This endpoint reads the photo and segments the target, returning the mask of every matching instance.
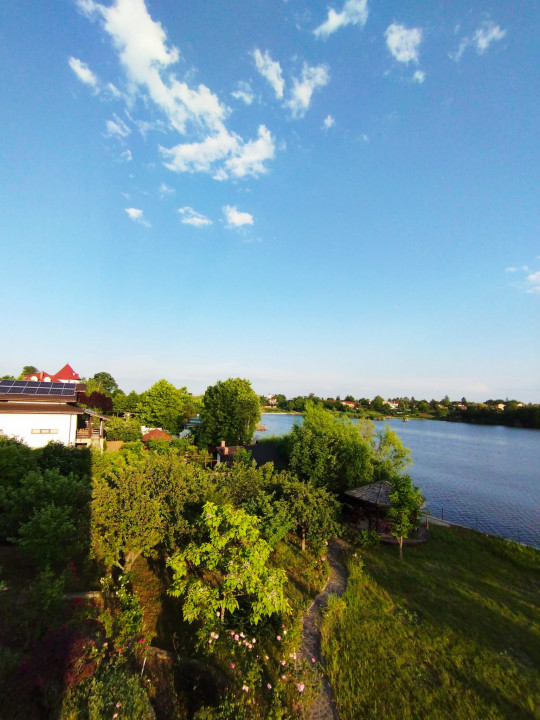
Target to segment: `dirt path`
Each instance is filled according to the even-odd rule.
[[[342,595],[346,588],[348,574],[344,562],[343,556],[344,550],[348,547],[346,543],[338,539],[334,539],[329,542],[327,556],[330,567],[330,576],[327,583],[319,595],[315,598],[304,619],[303,630],[303,641],[300,649],[301,657],[311,664],[313,657],[317,662],[317,666],[321,682],[321,695],[312,708],[310,715],[310,720],[339,720],[337,709],[333,698],[332,690],[325,674],[321,650],[320,624],[323,610],[327,605],[329,594]]]

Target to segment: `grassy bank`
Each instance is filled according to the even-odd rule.
[[[453,720],[538,718],[540,711],[540,614],[538,603],[540,584],[540,552],[462,529],[435,527],[430,541],[421,547],[405,548],[404,561],[400,563],[396,547],[380,546],[351,557],[351,574],[347,591],[343,598],[332,602],[323,623],[323,651],[342,720],[384,717],[388,719],[449,718]]]

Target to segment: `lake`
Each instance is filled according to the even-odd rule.
[[[400,436],[405,446],[411,450],[413,462],[410,471],[414,483],[420,487],[427,501],[427,508],[436,517],[540,548],[540,431],[496,426],[486,426],[423,420],[410,420],[405,423],[401,420],[392,419],[387,422]],[[267,432],[256,433],[256,438],[288,433],[294,423],[302,423],[302,416],[298,415],[264,413],[261,422],[268,428]],[[377,429],[382,429],[384,423],[375,423]]]

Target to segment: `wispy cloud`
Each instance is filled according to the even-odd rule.
[[[146,227],[150,227],[150,223],[144,219],[143,215],[143,211],[141,209],[131,208],[126,208],[125,211],[130,218],[130,219],[143,225]]]
[[[267,50],[263,55],[260,50],[256,49],[253,53],[256,67],[259,72],[269,83],[273,89],[278,99],[282,99],[283,97],[285,84],[282,73],[282,70],[279,62],[272,60]]]
[[[525,279],[526,285],[526,292],[529,294],[540,294],[540,270],[527,276],[526,281]]]
[[[125,149],[120,155],[121,159],[127,162],[131,162],[133,159],[131,151],[129,149]]]
[[[237,88],[235,91],[231,92],[231,96],[236,99],[241,100],[247,105],[251,105],[254,99],[254,95],[251,86],[248,82],[242,81],[237,82]]]
[[[89,68],[87,64],[74,57],[70,57],[68,61],[69,65],[80,81],[96,89],[98,85],[98,80],[96,76]]]
[[[181,215],[181,223],[191,225],[195,227],[202,227],[207,226],[212,224],[211,220],[205,216],[197,212],[192,208],[188,206],[178,209],[178,213]]]
[[[106,123],[107,135],[110,136],[126,137],[130,134],[131,130],[122,119],[118,117],[115,113],[113,116],[113,120],[108,120]]]
[[[225,123],[231,111],[204,83],[192,88],[185,82],[179,81],[171,71],[180,58],[179,50],[168,43],[166,32],[160,23],[151,18],[144,0],[116,0],[109,8],[93,0],[78,0],[77,5],[88,16],[100,19],[105,30],[111,38],[125,73],[131,98],[141,95],[146,103],[152,102],[166,117],[166,129],[184,135],[189,134],[195,139],[169,148],[160,148],[168,168],[177,172],[205,172],[221,179],[231,176],[257,175],[267,170],[259,156],[251,165],[244,158],[252,152],[253,145],[261,141],[261,127],[258,139],[245,141],[242,137],[228,130]],[[273,150],[265,154],[267,159],[273,158]],[[227,159],[231,161],[227,170]]]
[[[407,28],[402,25],[393,23],[385,30],[386,43],[389,50],[393,56],[398,62],[407,64],[411,61],[417,63],[419,58],[419,47],[422,40],[422,32],[421,28]]]
[[[492,44],[501,40],[506,36],[506,30],[497,25],[493,21],[489,20],[483,22],[476,30],[474,35],[466,37],[462,39],[456,52],[449,55],[451,59],[458,62],[468,47],[474,47],[479,55],[487,51]]]
[[[175,190],[167,185],[166,183],[162,182],[158,188],[158,192],[161,198],[175,194]]]
[[[327,20],[314,30],[315,36],[325,38],[343,27],[350,25],[359,25],[364,26],[368,18],[368,14],[367,0],[346,0],[342,10],[338,12],[331,7],[328,12]]]
[[[253,217],[250,213],[238,211],[237,207],[227,205],[223,207],[223,211],[228,228],[234,228],[241,227],[245,225],[253,225],[254,223]]]
[[[293,86],[291,91],[290,98],[285,104],[290,110],[294,118],[299,118],[304,116],[310,105],[313,93],[328,84],[330,76],[326,65],[310,66],[304,63],[300,78],[293,78]]]
[[[413,82],[420,84],[422,84],[425,80],[425,72],[421,70],[417,70],[413,75]]]
[[[323,125],[324,129],[328,129],[334,126],[335,124],[335,120],[333,116],[329,114],[325,119],[324,118]]]

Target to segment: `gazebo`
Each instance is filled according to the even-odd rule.
[[[375,530],[380,533],[388,533],[391,527],[386,517],[387,510],[390,506],[390,496],[392,489],[391,485],[388,481],[382,480],[344,492],[349,507],[351,523],[359,529]]]

